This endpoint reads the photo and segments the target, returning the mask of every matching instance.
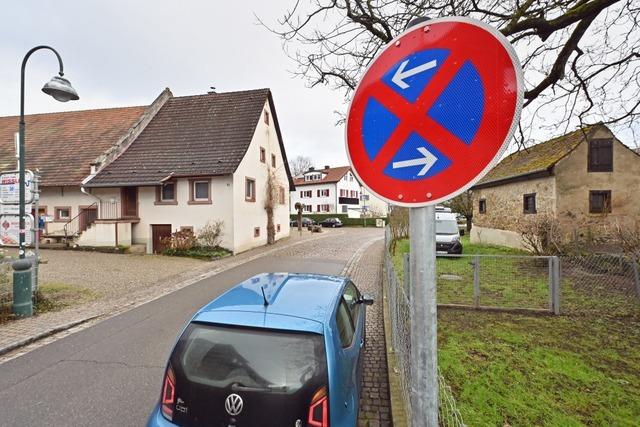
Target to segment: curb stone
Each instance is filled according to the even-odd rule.
[[[386,345],[386,353],[391,409],[391,416],[393,425],[397,427],[408,427],[410,422],[406,411],[406,407],[403,394],[401,390],[401,386],[397,364],[396,355],[392,344]],[[389,301],[387,295],[386,284],[386,271],[383,275],[383,312],[384,330],[386,343],[393,343],[391,333]]]
[[[98,318],[100,315],[94,315],[77,320],[49,329],[37,334],[23,339],[8,345],[0,348],[0,356],[14,350],[55,334],[72,328]]]

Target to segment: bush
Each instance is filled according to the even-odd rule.
[[[525,248],[536,255],[557,255],[563,253],[566,249],[562,237],[559,224],[555,217],[548,215],[541,214],[526,218],[518,223],[518,231],[521,235],[523,244]]]
[[[183,230],[172,233],[170,237],[161,238],[161,243],[167,247],[172,249],[185,250],[189,249],[195,246],[196,242],[196,238],[194,234],[191,230]]]
[[[302,217],[313,219],[318,224],[328,218],[338,218],[342,222],[344,226],[363,226],[365,221],[361,218],[349,218],[347,214],[319,214],[303,213]],[[366,218],[366,227],[375,227],[376,223],[376,218]],[[290,221],[297,221],[297,214],[290,214]],[[388,218],[382,218],[385,222],[387,225]]]
[[[230,254],[230,251],[220,247],[208,247],[197,246],[187,249],[168,248],[163,251],[163,255],[172,256],[188,257],[192,258],[208,260],[213,260],[221,258]]]
[[[205,226],[200,229],[197,238],[197,242],[199,246],[204,247],[215,248],[219,246],[222,240],[223,231],[224,225],[224,221],[218,220],[220,221],[208,221]]]

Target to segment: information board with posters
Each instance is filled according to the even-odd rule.
[[[0,215],[0,245],[5,246],[19,246],[19,215]],[[31,230],[33,229],[34,219],[31,214],[25,216],[25,230],[28,230],[25,234],[25,244],[28,246],[33,243],[32,234]]]
[[[5,172],[0,174],[0,204],[19,204],[19,172],[14,171],[10,172]],[[34,174],[28,170],[25,173],[25,203],[30,204],[33,200],[33,191]]]

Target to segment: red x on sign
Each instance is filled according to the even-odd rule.
[[[506,148],[518,122],[522,103],[522,73],[516,54],[504,36],[488,25],[466,18],[441,18],[412,27],[392,41],[368,68],[355,91],[347,118],[346,135],[347,150],[352,167],[362,183],[381,198],[398,205],[421,206],[438,203],[459,194],[478,180],[497,162]]]

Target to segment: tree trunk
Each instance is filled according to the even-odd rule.
[[[466,218],[466,229],[468,233],[470,233],[472,226],[472,220],[473,216],[472,215],[464,217]]]

